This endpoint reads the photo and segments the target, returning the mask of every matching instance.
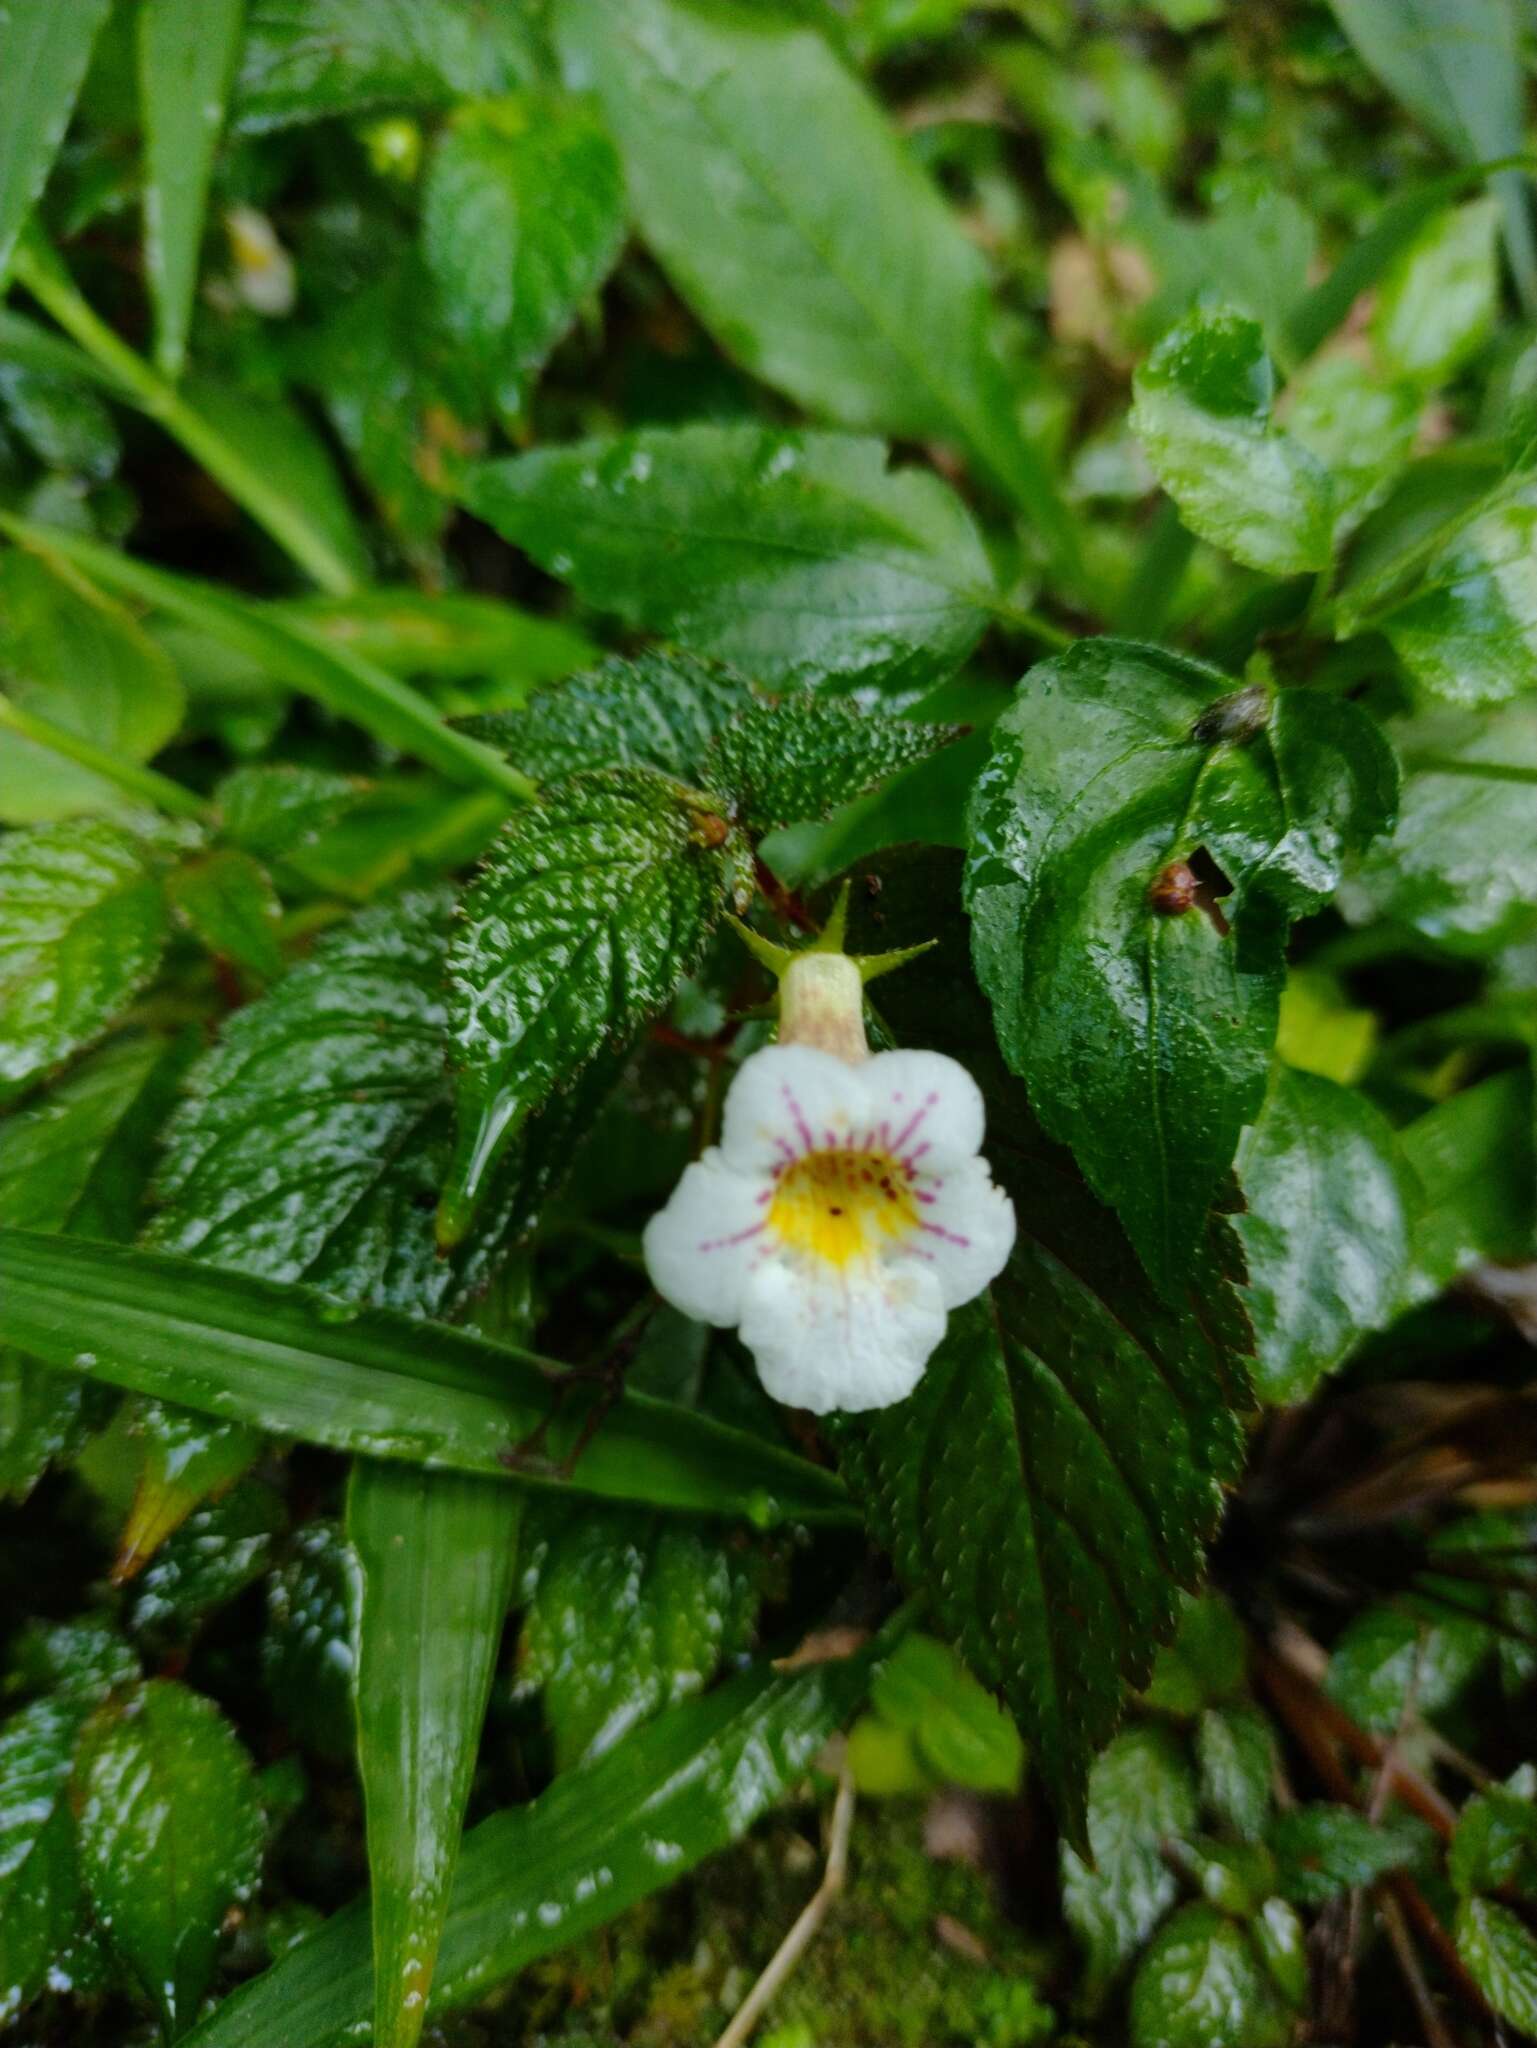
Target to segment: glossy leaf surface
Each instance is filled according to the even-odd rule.
[[[84,1905],[77,1868],[73,1826],[67,1802],[68,1784],[81,1713],[68,1704],[40,1699],[0,1725],[0,2024],[5,2024],[44,1986],[49,1969],[80,1921]]]

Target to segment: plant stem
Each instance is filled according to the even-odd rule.
[[[14,276],[72,339],[108,373],[123,396],[169,432],[322,590],[337,597],[351,594],[357,586],[352,571],[300,509],[270,483],[260,470],[94,312],[50,250],[33,240],[23,240],[12,259]]]
[[[203,819],[210,815],[210,808],[202,799],[178,783],[146,767],[124,759],[0,696],[0,726],[69,760],[113,783],[122,791],[172,815]]]
[[[1412,771],[1443,774],[1537,785],[1537,766],[1518,763],[1425,754],[1409,756],[1404,764]]]
[[[1033,609],[1014,607],[1003,601],[983,597],[982,601],[998,623],[1016,631],[1026,634],[1059,651],[1072,647],[1079,636],[1045,618]]]

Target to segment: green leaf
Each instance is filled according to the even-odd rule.
[[[247,969],[262,980],[273,980],[282,972],[283,956],[278,935],[283,906],[265,869],[248,854],[229,847],[211,852],[171,872],[166,888],[172,906],[213,956]]]
[[[708,771],[710,782],[730,795],[746,829],[756,837],[777,824],[824,818],[844,803],[937,751],[954,736],[954,727],[903,721],[842,701],[800,696],[747,707],[719,736]]]
[[[876,1674],[871,1693],[873,1708],[887,1723],[912,1737],[922,1760],[941,1781],[985,1793],[1008,1794],[1018,1791],[1025,1762],[1024,1746],[1015,1725],[948,1646],[932,1637],[909,1632]]]
[[[35,1702],[0,1726],[0,2026],[8,2023],[44,1986],[50,1969],[77,1930],[83,1909],[72,1825],[66,1795],[81,1711],[75,1704],[48,1699]]]
[[[164,891],[146,846],[119,825],[103,820],[42,827],[0,838],[0,1103],[45,1070],[97,1039],[155,973],[168,935]]]
[[[517,0],[250,0],[248,30],[241,63],[236,112],[238,127],[257,132],[377,109],[443,105],[462,97],[497,95],[526,82],[536,66],[527,9]]]
[[[443,326],[482,369],[495,404],[506,415],[521,412],[538,371],[617,261],[625,233],[622,174],[614,147],[593,105],[579,98],[543,94],[468,105],[457,110],[436,143],[423,190],[423,253],[439,293]]]
[[[156,361],[166,375],[179,375],[185,356],[213,158],[240,48],[246,0],[145,0],[138,17],[139,82],[145,140],[145,267],[156,312]]]
[[[1364,1728],[1389,1735],[1398,1728],[1411,1699],[1416,1713],[1433,1716],[1459,1698],[1493,1649],[1496,1639],[1478,1616],[1433,1618],[1413,1604],[1370,1606],[1349,1623],[1334,1645],[1327,1675],[1327,1692]]]
[[[1333,485],[1334,539],[1337,546],[1374,509],[1406,466],[1412,454],[1422,408],[1419,388],[1403,379],[1386,380],[1379,369],[1342,350],[1323,353],[1307,364],[1286,386],[1283,415],[1287,434],[1329,472]]]
[[[132,1404],[129,1427],[144,1442],[143,1458],[131,1507],[119,1543],[112,1576],[119,1584],[133,1577],[204,1499],[227,1491],[255,1463],[263,1448],[259,1437],[250,1430],[177,1406],[151,1401]]]
[[[0,1231],[0,1335],[53,1365],[272,1432],[367,1455],[504,1477],[503,1453],[527,1437],[550,1410],[550,1377],[527,1353],[386,1311],[362,1311],[306,1289],[230,1274],[196,1261],[17,1231]],[[521,1472],[520,1484],[569,1484],[574,1492],[719,1515],[846,1521],[848,1508],[834,1475],[772,1445],[663,1401],[628,1394],[610,1412],[567,1483]],[[549,1456],[557,1461],[572,1447],[585,1403],[576,1399],[549,1432]]]
[[[1272,425],[1275,377],[1259,323],[1230,310],[1198,310],[1168,332],[1136,374],[1132,424],[1159,479],[1174,500],[1188,528],[1244,564],[1275,576],[1325,569],[1330,560],[1335,507],[1330,475],[1302,444]]]
[[[41,192],[66,131],[98,30],[108,10],[109,0],[74,0],[63,8],[53,0],[13,0],[0,18],[0,276],[5,272],[19,232]]]
[[[315,840],[362,798],[366,787],[351,777],[301,765],[266,762],[236,769],[216,785],[215,802],[226,837],[241,851],[267,861],[296,853]]]
[[[642,1720],[704,1688],[726,1660],[750,1648],[757,1603],[753,1560],[732,1556],[716,1536],[641,1515],[595,1514],[586,1509],[541,1516],[536,1526],[540,1551],[520,1647],[520,1680],[541,1689],[559,1771],[609,1750]]]
[[[1210,1592],[1183,1598],[1176,1635],[1159,1650],[1150,1681],[1142,1695],[1144,1704],[1160,1712],[1191,1718],[1210,1702],[1230,1697],[1243,1691],[1247,1648],[1245,1633],[1228,1601],[1220,1593]]]
[[[44,1231],[75,1230],[86,1236],[125,1241],[136,1235],[139,1201],[148,1173],[147,1154],[183,1063],[180,1051],[156,1036],[125,1034],[83,1061],[43,1097],[0,1122],[0,1223]]]
[[[684,780],[708,778],[712,739],[734,716],[755,700],[747,679],[718,664],[672,651],[647,651],[630,660],[616,657],[534,693],[523,708],[462,720],[461,729],[499,749],[535,780],[546,783],[588,769],[641,765]]]
[[[1468,1799],[1461,1810],[1448,1853],[1448,1874],[1458,1893],[1467,1898],[1483,1891],[1515,1892],[1530,1899],[1537,1881],[1537,1808],[1533,1802],[1533,1769],[1525,1764],[1503,1785],[1494,1785]]]
[[[1418,1844],[1414,1835],[1375,1822],[1348,1806],[1324,1803],[1306,1803],[1277,1815],[1268,1838],[1278,1863],[1280,1886],[1286,1897],[1299,1904],[1317,1906],[1413,1861]]]
[[[331,1763],[348,1764],[357,1748],[356,1687],[358,1612],[361,1589],[357,1559],[338,1523],[323,1519],[308,1521],[294,1536],[289,1557],[269,1576],[267,1587],[267,1626],[259,1649],[266,1688],[281,1719],[299,1740]]]
[[[598,651],[582,633],[564,620],[543,616],[477,592],[422,590],[405,587],[363,589],[343,599],[320,594],[282,600],[279,606],[369,661],[396,674],[462,681],[493,675],[498,703],[521,702],[528,690],[584,668],[598,659]]]
[[[1163,1852],[1165,1843],[1186,1837],[1198,1824],[1196,1789],[1183,1747],[1169,1730],[1143,1723],[1118,1736],[1092,1766],[1088,1780],[1087,1837],[1092,1863],[1065,1844],[1061,1850],[1064,1918],[1087,1951],[1085,2001],[1096,2005],[1120,1967],[1139,1951],[1178,1895],[1178,1881]]]
[[[1387,917],[1452,952],[1478,957],[1495,952],[1537,927],[1537,837],[1530,829],[1537,761],[1537,699],[1527,698],[1483,714],[1441,709],[1393,725],[1392,734],[1405,763],[1404,791],[1397,829],[1355,862],[1340,898],[1341,909],[1353,925]]]
[[[1523,80],[1517,13],[1510,0],[1332,0],[1335,12],[1369,70],[1456,156],[1473,165],[1520,154],[1524,147]],[[1503,171],[1493,181],[1504,205],[1510,257],[1528,307],[1537,291],[1537,261],[1526,211],[1529,203],[1525,178],[1519,172]]]
[[[592,1763],[562,1775],[536,1800],[495,1815],[467,1834],[455,1878],[434,1987],[435,2011],[469,2004],[541,1956],[576,1941],[745,1832],[805,1771],[825,1741],[855,1710],[869,1681],[869,1653],[790,1675],[759,1667],[665,1714]],[[270,1971],[226,2000],[192,2037],[193,2048],[269,2048],[276,2037],[288,2048],[327,2048],[365,2025],[372,2008],[369,1919],[365,1903],[342,1912]]]
[[[198,1505],[149,1562],[136,1582],[127,1625],[151,1658],[158,1659],[189,1647],[204,1622],[266,1573],[288,1518],[284,1501],[273,1487],[249,1478],[214,1500]]]
[[[1466,1899],[1458,1909],[1454,1929],[1458,1953],[1496,2012],[1524,2034],[1537,2033],[1537,1941],[1523,1921],[1507,1906],[1492,1898]]]
[[[1133,1981],[1130,2005],[1131,2048],[1209,2048],[1218,2040],[1227,2048],[1282,2048],[1292,2037],[1295,2023],[1263,1969],[1247,1932],[1208,1903],[1191,1903],[1181,1908],[1152,1940]]]
[[[1384,276],[1373,314],[1372,339],[1387,371],[1429,389],[1444,383],[1487,339],[1499,312],[1499,281],[1496,242],[1498,206],[1494,200],[1481,199],[1434,214]]]
[[[1408,1268],[1418,1186],[1384,1117],[1361,1092],[1278,1064],[1259,1116],[1243,1137],[1236,1164],[1247,1207],[1235,1220],[1249,1271],[1245,1297],[1257,1338],[1256,1389],[1267,1402],[1285,1404],[1307,1399],[1323,1376],[1341,1364],[1362,1337],[1387,1325],[1397,1311]]]
[[[439,1213],[439,1239],[450,1246],[462,1240],[493,1164],[529,1113],[555,1089],[569,1084],[606,1044],[624,1042],[669,1000],[681,976],[695,963],[734,882],[728,827],[710,800],[646,768],[627,768],[574,776],[512,820],[463,899],[450,956],[452,1054],[458,1072],[456,1145]]]
[[[1101,639],[1033,668],[993,730],[993,752],[972,796],[967,891],[978,975],[992,1002],[1000,1043],[1049,1134],[1072,1145],[1092,1187],[1116,1208],[1151,1275],[1164,1291],[1175,1290],[1243,1128],[1259,1111],[1276,1023],[1284,918],[1319,907],[1337,882],[1340,853],[1381,827],[1392,784],[1392,759],[1365,712],[1298,692],[1224,694],[1224,677],[1175,653]],[[1197,906],[1190,861],[1204,849],[1234,888],[1218,921]]]
[[[157,1679],[107,1701],[85,1729],[76,1761],[74,1796],[78,1818],[81,1866],[93,1906],[114,1947],[137,1974],[172,2038],[186,2033],[212,1975],[224,1912],[255,1888],[261,1839],[261,1820],[250,1759],[212,1701],[173,1682]]]
[[[920,470],[889,471],[881,442],[743,425],[698,424],[649,429],[482,464],[470,470],[460,488],[469,508],[591,603],[702,654],[718,656],[767,684],[824,683],[920,688],[957,667],[979,639],[994,599],[992,570],[975,527],[959,500],[936,476]]]
[[[358,1753],[367,1813],[367,1845],[372,1886],[376,2048],[415,2048],[426,2009],[482,1724],[512,1585],[522,1504],[514,1489],[459,1475],[421,1472],[360,1460],[353,1466],[346,1525],[361,1571],[357,1663]]]
[[[147,762],[176,732],[185,708],[185,691],[170,661],[121,606],[105,598],[77,574],[57,569],[37,556],[14,549],[0,556],[0,683],[17,706],[129,762]],[[5,729],[0,731],[0,821],[11,824],[40,823],[121,802],[115,785],[52,751]]]
[[[1195,1733],[1202,1803],[1244,1841],[1258,1841],[1270,1816],[1276,1761],[1275,1742],[1269,1719],[1256,1708],[1240,1705],[1208,1708],[1202,1714]]]
[[[599,93],[624,163],[632,206],[643,234],[686,299],[725,348],[756,375],[837,424],[912,439],[940,438],[966,450],[1061,547],[1065,522],[1049,473],[1020,428],[1015,397],[992,349],[992,314],[983,265],[957,222],[876,104],[812,27],[736,0],[632,0],[619,23],[602,0],[559,0],[554,27],[570,79]]]
[[[923,1040],[961,1059],[979,1080],[989,1109],[988,1157],[1017,1214],[1018,1243],[991,1296],[955,1313],[917,1391],[900,1405],[839,1425],[840,1460],[878,1541],[890,1549],[903,1583],[925,1592],[936,1624],[957,1642],[973,1672],[1002,1691],[1073,1839],[1083,1840],[1083,1784],[1094,1754],[1114,1730],[1125,1688],[1146,1684],[1157,1645],[1175,1632],[1180,1589],[1194,1584],[1244,1448],[1237,1408],[1248,1398],[1238,1354],[1247,1338],[1228,1274],[1232,1243],[1220,1223],[1184,1263],[1178,1308],[1160,1303],[1121,1233],[1033,1122],[1022,1087],[1003,1073],[964,967],[964,938],[944,868],[928,859],[886,866],[878,903],[882,945],[942,934],[930,976],[893,976],[883,1011],[900,1037]]]
[[[7,1347],[0,1350],[0,1499],[24,1502],[52,1463],[73,1457],[104,1418],[99,1390],[54,1372]]]
[[[1530,1258],[1537,1235],[1537,1127],[1534,1121],[1533,1082],[1529,1068],[1517,1067],[1498,1073],[1425,1112],[1401,1132],[1402,1151],[1424,1190],[1413,1238],[1413,1266],[1406,1292],[1411,1302],[1435,1295],[1467,1267],[1490,1260],[1520,1263]]]
[[[240,598],[217,586],[176,575],[61,529],[35,527],[0,513],[0,528],[21,540],[40,545],[84,569],[95,580],[202,630],[224,645],[266,667],[273,676],[357,723],[372,735],[440,770],[451,781],[517,798],[529,794],[527,782],[490,750],[451,730],[416,691],[282,610]]]
[[[1537,686],[1537,501],[1497,504],[1457,530],[1424,564],[1423,578],[1408,598],[1374,617],[1372,624],[1384,633],[1414,681],[1432,696],[1457,705],[1499,704]]]

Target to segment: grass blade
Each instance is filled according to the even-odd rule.
[[[40,195],[67,128],[100,25],[108,10],[108,0],[12,0],[0,13],[0,272],[4,271],[26,218]]]

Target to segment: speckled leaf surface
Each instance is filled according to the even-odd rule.
[[[1256,1336],[1255,1388],[1265,1401],[1285,1404],[1305,1399],[1363,1336],[1385,1325],[1397,1311],[1409,1265],[1412,1229],[1420,1192],[1388,1122],[1364,1094],[1316,1075],[1277,1066],[1257,1121],[1244,1133],[1236,1165],[1247,1208],[1234,1219],[1249,1266],[1245,1297]]]
[[[1166,335],[1136,374],[1132,423],[1154,469],[1191,530],[1246,565],[1277,576],[1323,569],[1330,559],[1334,506],[1330,474],[1306,448],[1271,422],[1276,380],[1260,324],[1226,308],[1194,312]]]
[[[977,974],[992,1003],[1000,1043],[1048,1133],[1072,1146],[1093,1188],[1116,1209],[1155,1282],[1174,1293],[1245,1123],[1259,1111],[1276,1024],[1285,918],[1319,906],[1337,881],[1340,851],[1383,825],[1393,766],[1373,723],[1354,706],[1298,704],[1257,691],[1226,694],[1221,674],[1180,656],[1126,642],[1091,640],[1032,670],[994,729],[992,754],[972,796],[967,890]],[[1232,885],[1218,921],[1193,901],[1189,860],[1203,848]],[[1173,863],[1185,889],[1163,897],[1159,879]]]
[[[858,1707],[869,1681],[872,1659],[868,1653],[791,1675],[758,1668],[671,1710],[592,1763],[561,1776],[538,1800],[491,1816],[467,1835],[456,1875],[433,1994],[437,2011],[468,2004],[535,1959],[573,1941],[665,1885],[741,1834],[804,1772],[826,1740]],[[255,1982],[239,1990],[192,2035],[192,2048],[270,2048],[276,2032],[288,2048],[334,2048],[366,2040],[372,2003],[368,1909],[361,1903],[340,1914]]]
[[[1138,1969],[1131,1993],[1130,2016],[1132,2048],[1209,2048],[1218,2040],[1228,2048],[1280,2048],[1293,2037],[1294,2019],[1270,1980],[1248,1932],[1208,1903],[1191,1903],[1181,1908],[1153,1939]]]
[[[668,1001],[681,976],[694,964],[727,897],[731,848],[727,825],[711,800],[650,770],[630,767],[575,776],[516,816],[494,845],[477,879],[465,893],[449,955],[452,1058],[458,1074],[456,1145],[439,1214],[439,1236],[447,1243],[460,1241],[495,1161],[528,1114],[556,1089],[567,1086],[604,1047],[627,1039]]]
[[[75,1763],[73,1798],[77,1813],[81,1866],[93,1906],[114,1947],[142,1981],[172,2038],[185,2034],[211,1977],[224,1913],[255,1887],[261,1838],[260,1811],[250,1759],[213,1702],[172,1681],[155,1680],[107,1700],[84,1731]]]
[[[754,835],[793,821],[819,820],[902,769],[928,757],[955,735],[953,727],[916,723],[862,711],[847,702],[802,696],[749,707],[720,735],[709,767],[712,784],[729,795],[737,814]]]
[[[1226,1224],[1215,1222],[1182,1269],[1177,1306],[1158,1299],[1114,1219],[1092,1198],[1067,1155],[1046,1141],[989,1043],[985,1013],[966,976],[948,863],[890,862],[883,867],[878,930],[883,944],[907,943],[918,930],[944,935],[936,969],[947,1000],[915,1004],[895,976],[885,1010],[900,1039],[923,1040],[966,1061],[981,1083],[989,1110],[985,1152],[1017,1210],[1017,1247],[989,1297],[951,1314],[949,1330],[916,1392],[903,1404],[839,1425],[840,1461],[875,1536],[891,1550],[902,1582],[926,1593],[937,1623],[958,1642],[975,1673],[1004,1692],[1071,1838],[1084,1840],[1085,1783],[1092,1759],[1114,1730],[1126,1690],[1146,1684],[1157,1645],[1175,1632],[1181,1588],[1194,1585],[1244,1451],[1246,1326],[1234,1287],[1236,1251]]]
[[[8,2022],[42,1987],[49,1969],[80,1921],[84,1905],[77,1868],[73,1826],[66,1794],[82,1709],[53,1699],[34,1702],[0,1726],[0,2026]]]
[[[534,693],[523,708],[464,719],[460,728],[505,753],[515,765],[541,783],[585,770],[618,766],[645,766],[687,781],[703,777],[713,736],[754,699],[751,683],[727,667],[677,651],[646,651],[630,659],[615,657]]]
[[[693,425],[649,429],[481,464],[469,472],[461,490],[467,507],[595,606],[701,653],[718,656],[769,686],[805,682],[920,689],[960,665],[986,625],[995,580],[979,535],[960,499],[935,476],[915,469],[891,471],[883,443],[849,436],[774,430],[756,425]]]
[[[1526,2036],[1537,2032],[1537,1941],[1518,1913],[1496,1899],[1477,1898],[1464,1901],[1458,1910],[1454,1930],[1459,1954],[1497,2013]]]
[[[41,1072],[98,1038],[156,971],[166,942],[168,921],[163,889],[152,857],[141,842],[117,824],[100,820],[13,833],[0,842],[0,1103]]]

